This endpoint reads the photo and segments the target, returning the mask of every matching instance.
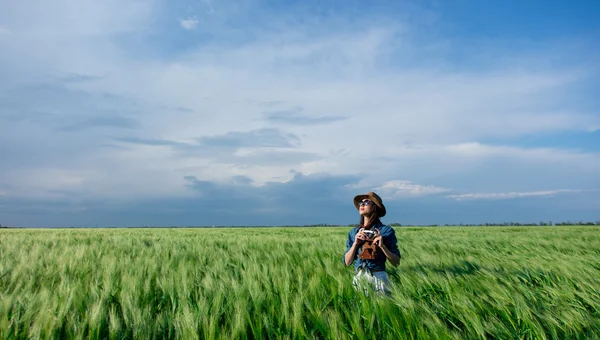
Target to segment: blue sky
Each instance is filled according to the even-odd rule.
[[[132,226],[348,224],[359,220],[351,199],[358,193],[378,191],[388,209],[384,222],[410,224],[600,220],[600,37],[600,4],[595,1],[494,1],[233,1],[115,1],[0,2],[0,215],[0,224],[23,226]]]

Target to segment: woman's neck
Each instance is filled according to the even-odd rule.
[[[371,216],[364,216],[363,224],[363,228],[367,229],[367,230],[371,229],[372,225],[376,222],[375,221],[371,221]]]

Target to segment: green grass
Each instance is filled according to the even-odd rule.
[[[391,298],[375,299],[355,292],[352,287],[352,268],[341,264],[348,228],[215,229],[146,229],[0,230],[0,338],[108,338],[115,339],[192,338],[213,339],[251,338],[412,339],[518,338],[527,339],[598,339],[600,332],[600,229],[596,227],[464,228],[396,228],[403,259],[399,268],[387,266],[393,285]]]

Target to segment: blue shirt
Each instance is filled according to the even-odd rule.
[[[376,255],[374,260],[357,258],[362,251],[362,244],[357,251],[353,260],[355,269],[364,268],[374,271],[381,271],[385,270],[385,265],[387,258],[384,252],[380,248],[376,246]],[[394,229],[389,226],[385,225],[381,223],[375,225],[372,229],[376,228],[380,231],[383,238],[383,242],[388,250],[396,255],[401,256],[397,244],[397,238]],[[355,227],[348,232],[348,237],[346,241],[346,250],[341,262],[345,264],[345,256],[350,249],[360,228],[359,227]]]

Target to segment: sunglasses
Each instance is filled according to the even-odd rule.
[[[373,202],[369,200],[363,200],[359,202],[359,206],[363,206],[364,205],[366,206],[372,204]]]

